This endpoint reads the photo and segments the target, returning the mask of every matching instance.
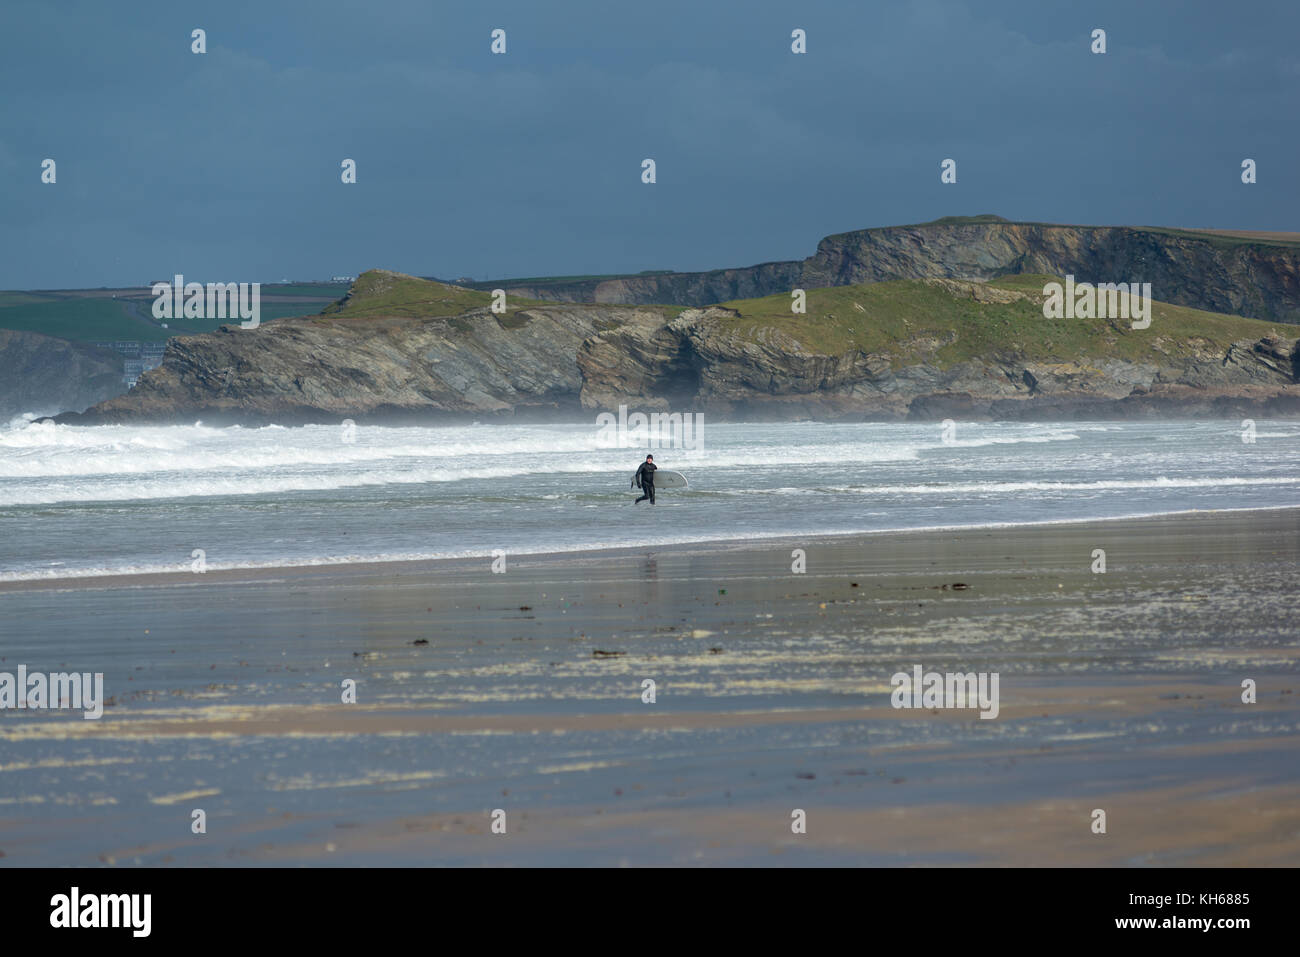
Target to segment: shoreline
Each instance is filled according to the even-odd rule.
[[[507,552],[508,566],[526,566],[595,563],[603,560],[650,554],[664,556],[707,555],[791,545],[837,545],[860,539],[874,540],[960,534],[976,534],[1004,530],[1057,529],[1065,533],[1098,526],[1112,527],[1129,523],[1159,523],[1210,516],[1274,514],[1279,518],[1300,509],[1298,505],[1211,509],[1194,509],[1107,517],[864,530],[798,535],[775,535],[746,538],[722,538],[617,546],[601,546],[531,552]],[[400,559],[348,560],[238,566],[231,568],[210,568],[202,574],[187,570],[98,573],[0,580],[0,593],[28,591],[68,591],[214,583],[235,584],[276,578],[302,580],[433,572],[441,569],[455,573],[479,570],[493,559],[491,554]]]
[[[1300,415],[1300,383],[1279,383],[1270,385],[1243,384],[1232,387],[1197,387],[1179,384],[1158,385],[1119,396],[1091,393],[1055,392],[1015,397],[942,391],[899,397],[885,394],[869,401],[793,393],[761,399],[727,400],[692,405],[692,411],[704,413],[718,424],[782,424],[806,421],[833,424],[937,423],[951,416],[980,423],[1133,422],[1262,416],[1292,418]],[[450,427],[471,425],[570,424],[581,412],[610,412],[609,407],[586,407],[576,394],[563,402],[518,406],[507,411],[418,408],[363,411],[344,409],[285,408],[273,413],[250,413],[241,408],[201,407],[175,412],[96,411],[114,398],[79,412],[69,411],[37,417],[32,422],[83,427],[114,426],[163,427],[202,424],[218,428],[333,426],[348,418],[365,427]],[[652,396],[627,396],[627,402],[654,408]]]
[[[1185,513],[1147,518],[525,556],[494,575],[488,561],[432,561],[88,581],[0,589],[7,666],[105,674],[102,718],[24,709],[0,721],[0,845],[6,866],[349,864],[609,865],[617,862],[763,865],[780,853],[807,865],[1066,865],[1271,864],[1296,857],[1300,780],[1300,653],[1292,595],[1300,554],[1300,508]],[[976,709],[892,708],[890,676],[915,669],[1000,674],[998,717],[984,721]],[[489,808],[507,809],[512,838],[483,842]],[[221,826],[197,839],[186,813],[197,805]],[[1091,831],[1093,808],[1111,815],[1110,837]],[[790,833],[791,808],[807,810],[808,834]],[[806,551],[806,571],[792,569],[791,547]],[[347,681],[355,681],[355,702],[340,698]]]

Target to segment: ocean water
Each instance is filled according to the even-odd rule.
[[[1192,510],[1300,506],[1300,420],[1257,420],[1254,443],[1243,442],[1240,420],[1149,423],[958,423],[948,442],[939,424],[705,424],[698,448],[673,448],[671,435],[649,436],[645,443],[609,448],[593,421],[587,423],[437,427],[342,427],[71,426],[15,420],[0,430],[0,581],[191,569],[198,549],[208,569],[446,557],[507,555],[597,548],[934,527],[996,525],[1123,517]],[[634,505],[629,478],[647,451],[663,466],[686,473],[689,489],[660,492],[658,506]]]

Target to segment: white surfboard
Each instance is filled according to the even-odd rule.
[[[659,468],[653,473],[656,492],[666,489],[680,489],[689,487],[686,477],[680,472]],[[640,491],[633,487],[632,491]]]

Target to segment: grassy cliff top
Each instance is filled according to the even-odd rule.
[[[1214,313],[1154,301],[1149,329],[1135,330],[1123,319],[1046,319],[1042,314],[1043,285],[1059,278],[1041,275],[1018,275],[982,284],[994,295],[1000,290],[1027,296],[1008,302],[979,302],[962,290],[972,284],[942,280],[906,280],[807,290],[807,313],[792,314],[790,293],[722,304],[741,315],[721,320],[729,330],[752,342],[771,341],[773,331],[791,337],[805,350],[833,356],[856,350],[889,356],[896,367],[921,360],[943,367],[974,358],[1009,353],[1035,360],[1064,362],[1105,358],[1167,362],[1224,351],[1232,342],[1275,334],[1289,338],[1298,332],[1294,326]]]
[[[321,311],[322,315],[343,318],[456,316],[476,308],[485,308],[491,304],[491,294],[381,269],[372,269],[363,273],[355,280],[346,296]]]
[[[321,311],[323,317],[350,319],[387,317],[424,318],[454,317],[475,309],[488,308],[492,302],[491,293],[381,269],[372,269],[361,274],[353,284],[347,296]],[[526,308],[549,304],[516,296],[507,296],[507,314]]]
[[[1012,222],[996,214],[979,214],[970,216],[947,216],[939,218],[922,225],[960,225],[984,223],[1007,223]]]

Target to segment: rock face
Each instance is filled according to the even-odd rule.
[[[114,352],[36,333],[0,329],[0,422],[21,414],[48,415],[69,410],[79,411],[127,391],[122,379],[123,359]]]
[[[1297,410],[1296,339],[1276,335],[1201,348],[1185,337],[1175,359],[1157,335],[1142,360],[1107,355],[1108,347],[1054,361],[1033,358],[1013,342],[980,348],[977,357],[945,364],[936,358],[957,333],[914,336],[894,354],[853,349],[829,355],[805,348],[774,325],[742,334],[722,302],[910,278],[992,310],[1027,297],[1026,293],[984,285],[987,279],[1030,273],[1073,275],[1080,282],[1149,282],[1155,301],[1281,323],[1300,324],[1300,244],[1284,236],[1256,237],[1149,228],[1059,226],[976,219],[864,230],[826,237],[809,259],[698,273],[644,274],[600,280],[505,285],[510,294],[548,303],[497,316],[479,305],[490,298],[472,288],[434,284],[378,269],[364,274],[330,314],[171,340],[162,367],[144,374],[130,394],[100,401],[121,391],[116,357],[44,337],[0,332],[0,413],[94,407],[66,421],[290,421],[551,415],[630,405],[649,410],[687,408],[735,417],[943,417],[956,412],[993,417],[1177,414]]]
[[[229,325],[216,333],[172,339],[160,368],[145,373],[132,391],[78,415],[59,416],[65,422],[189,421],[261,423],[473,419],[508,416],[585,417],[626,404],[634,409],[703,412],[727,418],[824,418],[875,419],[967,417],[1013,419],[1300,412],[1298,340],[1277,336],[1233,343],[1226,351],[1206,348],[1172,361],[1156,350],[1147,361],[1092,356],[1057,362],[1027,359],[1011,348],[945,367],[923,359],[900,365],[893,356],[852,350],[834,356],[808,351],[775,327],[744,335],[731,310],[719,307],[681,311],[587,305],[542,305],[498,317],[482,307],[444,318],[305,318],[277,320],[248,331]],[[1019,293],[945,281],[947,291],[960,298],[1015,297]]]
[[[317,317],[279,320],[248,330],[226,325],[216,333],[174,338],[169,343],[161,367],[145,372],[130,393],[101,404],[82,416],[62,416],[60,420],[86,423],[131,421],[186,422],[200,418],[210,422],[336,422],[346,417],[368,420],[559,412],[578,409],[582,380],[576,358],[582,342],[602,329],[637,318],[635,311],[579,306],[553,306],[497,318],[486,308],[447,318],[352,319]]]
[[[1199,309],[1296,324],[1300,322],[1300,245],[1240,239],[1199,233],[1127,227],[1064,226],[993,221],[955,224],[943,223],[870,229],[828,236],[809,259],[706,272],[643,275],[577,282],[506,284],[507,292],[535,299],[632,305],[653,303],[696,307],[804,289],[901,279],[945,278],[985,280],[1018,273],[1073,274],[1079,282],[1150,282],[1153,299]]]
[[[643,409],[703,409],[732,418],[942,418],[955,414],[983,418],[1063,418],[1150,415],[1235,414],[1235,410],[1268,410],[1278,414],[1300,413],[1300,340],[1271,337],[1234,343],[1224,355],[1208,355],[1175,365],[1101,358],[1051,363],[1026,359],[1011,352],[941,368],[925,362],[894,368],[888,356],[854,352],[833,356],[807,353],[776,331],[756,342],[730,332],[721,322],[732,310],[717,307],[686,311],[667,323],[638,322],[603,332],[584,342],[577,361],[583,373],[582,405],[607,411],[623,403]],[[695,396],[668,402],[666,384],[694,384]],[[1006,290],[990,290],[990,295],[1007,295]]]

